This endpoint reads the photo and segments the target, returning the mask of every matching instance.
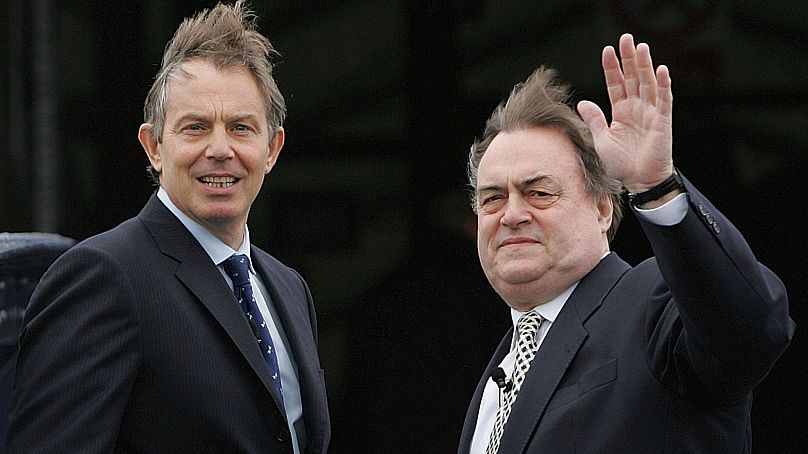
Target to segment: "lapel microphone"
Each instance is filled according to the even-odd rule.
[[[498,403],[499,407],[502,407],[503,401],[503,391],[506,393],[510,391],[512,387],[512,381],[507,379],[504,371],[502,367],[497,367],[492,371],[491,376],[492,381],[494,381],[499,389],[498,396]]]
[[[512,381],[506,378],[506,374],[502,367],[498,367],[493,370],[491,374],[491,378],[496,384],[501,391],[509,392],[511,390],[513,383]]]

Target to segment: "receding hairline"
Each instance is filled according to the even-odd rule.
[[[171,103],[172,88],[176,83],[194,79],[199,75],[197,72],[188,70],[187,66],[196,66],[203,65],[203,67],[211,68],[218,73],[237,73],[248,77],[253,83],[259,94],[258,98],[254,99],[256,105],[260,110],[258,113],[266,119],[269,109],[264,102],[260,84],[255,76],[249,68],[243,65],[236,63],[220,66],[215,64],[208,59],[204,58],[197,58],[181,62],[176,69],[166,80],[166,113],[169,111],[168,107]],[[237,119],[254,117],[255,113],[246,111],[242,111],[228,117]],[[189,111],[188,113],[182,114],[180,118],[194,115],[194,111]],[[201,119],[206,117],[202,115],[196,115]]]

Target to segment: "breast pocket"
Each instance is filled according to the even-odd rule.
[[[571,403],[591,392],[614,382],[617,377],[617,358],[598,366],[580,376],[577,383],[556,390],[547,408],[548,412],[554,409]]]
[[[582,375],[579,380],[578,385],[579,390],[578,397],[615,381],[617,377],[617,360],[616,358],[611,361],[600,366]]]

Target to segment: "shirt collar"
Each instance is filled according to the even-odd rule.
[[[578,284],[577,282],[554,298],[549,301],[530,310],[537,313],[543,318],[551,323],[553,323],[569,297]],[[519,319],[526,313],[511,308],[511,313],[513,324],[515,330]]]
[[[245,224],[244,239],[238,250],[234,250],[201,225],[189,217],[184,213],[173,203],[165,190],[161,186],[157,192],[157,196],[166,207],[189,231],[192,235],[199,243],[213,262],[217,266],[234,254],[242,254],[247,255],[250,260],[251,271],[255,273],[252,263],[250,249],[249,230]]]

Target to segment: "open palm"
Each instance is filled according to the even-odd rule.
[[[603,48],[602,63],[611,106],[612,117],[611,124],[607,123],[604,113],[597,105],[589,101],[581,101],[578,105],[578,112],[592,131],[595,148],[609,175],[618,180],[631,192],[642,192],[660,183],[673,172],[672,151],[672,102],[671,81],[667,67],[663,65],[654,71],[648,46],[641,43],[635,47],[632,35],[626,34],[620,38],[620,52],[622,67],[612,46]]]

